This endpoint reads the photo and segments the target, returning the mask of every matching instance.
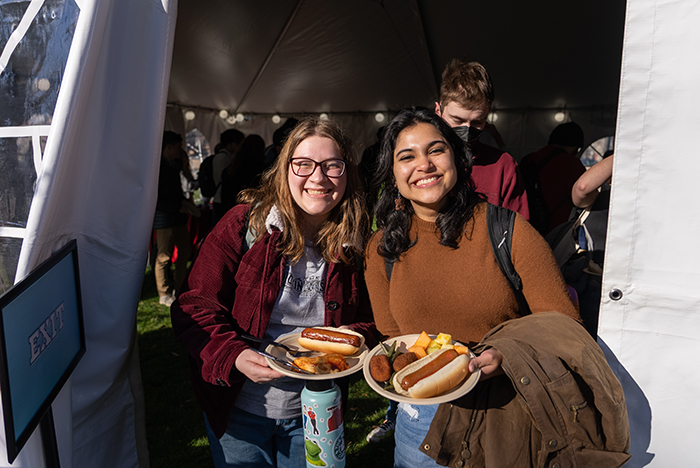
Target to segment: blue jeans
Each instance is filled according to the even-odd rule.
[[[210,446],[216,468],[252,467],[306,468],[303,427],[301,416],[294,419],[277,420],[259,416],[234,408],[230,416],[226,431],[221,439],[217,439],[210,427],[205,415],[205,423]]]
[[[412,405],[408,407],[403,402],[398,408],[397,413],[396,426],[394,435],[395,441],[394,468],[422,468],[441,467],[434,460],[419,450],[420,447],[429,429],[438,407],[438,405]]]
[[[386,412],[385,419],[392,422],[396,423],[396,415],[398,406],[398,402],[397,402],[393,400],[389,400],[389,405]]]

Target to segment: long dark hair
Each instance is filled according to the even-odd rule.
[[[395,200],[400,196],[393,173],[394,153],[398,136],[404,130],[421,123],[433,125],[447,141],[452,150],[457,171],[457,182],[437,217],[436,226],[440,233],[440,244],[456,249],[468,222],[472,218],[475,206],[484,199],[475,190],[475,185],[471,176],[472,168],[472,157],[462,140],[443,119],[430,110],[420,107],[412,107],[401,110],[388,125],[383,136],[375,177],[372,182],[376,190],[380,190],[381,194],[375,209],[377,227],[383,230],[383,240],[379,243],[378,252],[381,256],[397,261],[399,256],[410,248],[415,242],[410,239],[411,220],[414,214],[413,206],[405,199],[403,209],[396,209]]]

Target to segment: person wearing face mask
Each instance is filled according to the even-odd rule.
[[[508,208],[522,215],[525,219],[529,219],[529,211],[525,186],[516,162],[511,155],[501,149],[504,145],[494,127],[486,122],[494,99],[494,90],[489,74],[483,66],[477,62],[467,62],[454,58],[443,71],[440,92],[440,101],[435,103],[435,112],[447,122],[466,144],[473,157],[473,170],[472,175],[477,191],[485,195],[490,203]],[[494,140],[498,147],[493,146]]]
[[[215,467],[305,467],[304,432],[300,395],[304,380],[287,377],[267,366],[266,359],[254,352],[240,334],[275,340],[282,336],[316,326],[347,327],[364,335],[368,346],[377,345],[376,330],[361,270],[363,243],[369,228],[362,190],[351,142],[338,125],[331,121],[308,118],[297,125],[287,138],[275,163],[263,176],[260,188],[244,190],[239,198],[241,202],[226,213],[205,240],[171,312],[174,334],[188,350],[195,393],[204,411],[206,427]]]

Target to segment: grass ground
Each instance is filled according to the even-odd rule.
[[[151,468],[213,468],[201,410],[194,397],[189,376],[187,357],[183,347],[173,337],[170,320],[169,308],[159,305],[152,272],[146,270],[137,317],[140,362],[144,388],[146,409],[146,426]],[[376,444],[368,444],[364,438],[371,428],[382,421],[387,401],[375,393],[365,382],[361,373],[356,373],[351,380],[348,408],[344,417],[347,467],[391,467],[393,463],[393,440],[386,441]]]

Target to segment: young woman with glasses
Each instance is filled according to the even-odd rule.
[[[286,377],[272,369],[241,337],[241,333],[272,339],[313,326],[346,326],[365,335],[369,347],[376,343],[372,313],[363,279],[358,270],[363,241],[368,232],[368,219],[363,207],[363,197],[351,143],[339,126],[331,121],[308,119],[301,122],[289,136],[274,166],[264,174],[260,188],[241,193],[241,203],[229,211],[205,240],[182,291],[171,309],[174,332],[189,352],[196,395],[204,411],[208,435],[216,467],[251,466],[304,467],[305,463],[303,427],[300,398],[303,380]],[[255,239],[250,247],[247,237]]]

